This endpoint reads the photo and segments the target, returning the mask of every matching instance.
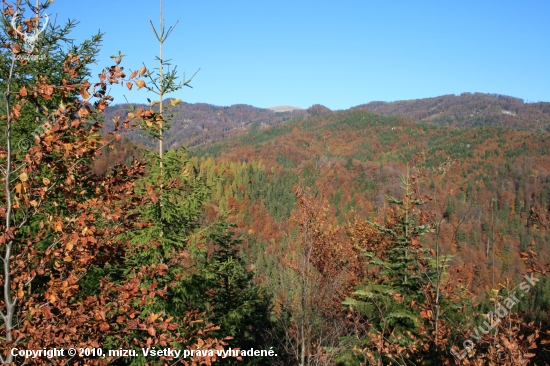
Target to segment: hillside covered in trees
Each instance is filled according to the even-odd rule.
[[[426,257],[424,267],[437,258],[442,261],[446,280],[440,284],[449,300],[446,321],[454,322],[455,330],[447,329],[440,339],[409,339],[407,355],[418,357],[417,362],[435,357],[461,362],[448,349],[458,352],[460,343],[475,326],[483,325],[483,315],[510,295],[510,289],[521,282],[526,273],[545,272],[545,265],[550,262],[550,135],[545,132],[488,126],[459,128],[395,116],[383,116],[356,108],[346,111],[332,111],[318,104],[291,120],[270,128],[242,130],[242,134],[195,147],[183,170],[193,172],[211,187],[210,201],[205,206],[205,214],[209,221],[226,215],[236,226],[241,254],[254,274],[253,281],[269,293],[274,305],[270,312],[274,326],[263,335],[285,350],[286,359],[279,359],[280,364],[294,364],[301,356],[293,353],[293,342],[302,342],[312,362],[349,364],[375,362],[373,343],[357,353],[348,354],[368,332],[370,321],[352,306],[346,309],[345,304],[368,305],[358,301],[364,281],[379,285],[382,279],[397,286],[390,277],[379,277],[380,264],[367,259],[366,254],[388,260],[395,239],[381,228],[402,222],[403,204],[414,195],[425,200],[423,205],[409,209],[424,217],[418,224],[432,228],[417,238],[406,239],[437,255],[433,258]],[[524,301],[517,302],[514,315],[506,324],[514,329],[507,342],[517,336],[517,348],[530,347],[529,355],[539,362],[549,355],[546,349],[550,303],[550,282],[544,277]],[[423,305],[425,310],[410,305],[425,300],[409,298],[403,309],[429,322],[420,327],[415,319],[403,329],[430,329],[435,320],[422,314],[435,314],[432,303]],[[497,337],[489,334],[472,358],[484,362],[503,357]],[[300,288],[312,298],[306,304],[298,305],[293,288]],[[133,151],[136,147],[131,141],[121,139],[116,151]],[[108,151],[95,162],[96,170],[100,162],[127,155]],[[418,354],[416,342],[439,345],[425,354]],[[388,361],[396,357],[395,341],[389,341],[388,354],[380,359]],[[294,332],[307,324],[312,329],[306,340]],[[449,309],[459,309],[464,318],[450,319]],[[528,334],[537,335],[536,342],[520,343]],[[316,273],[306,288],[299,276],[312,276]],[[428,299],[433,288],[417,289]],[[307,244],[311,245],[309,257],[302,257]],[[296,312],[304,312],[302,319],[296,319]],[[327,355],[325,347],[334,348],[334,352]],[[486,108],[501,108],[497,103]],[[354,318],[353,327],[347,320]]]
[[[385,117],[356,109],[332,113],[326,112],[310,118],[299,118],[289,123],[212,145],[198,148],[196,164],[208,176],[221,169],[223,180],[216,183],[216,204],[233,214],[248,241],[256,245],[251,249],[254,266],[268,272],[272,270],[272,256],[264,254],[285,252],[285,242],[294,240],[293,215],[308,214],[300,204],[302,190],[308,191],[317,208],[315,213],[326,212],[322,219],[330,239],[322,239],[323,250],[343,250],[347,247],[349,258],[358,242],[369,247],[378,241],[364,232],[372,224],[371,231],[397,212],[387,197],[400,197],[405,194],[402,177],[414,178],[416,194],[428,198],[423,208],[436,228],[431,235],[423,236],[421,241],[428,248],[439,248],[439,255],[448,257],[456,287],[465,289],[483,310],[508,281],[518,282],[529,269],[526,253],[537,252],[539,266],[550,262],[550,165],[549,154],[550,138],[549,134],[490,127],[463,128],[459,129],[409,121],[401,117]],[[550,283],[545,279],[530,299],[517,305],[527,321],[536,321],[548,328],[549,298]],[[355,263],[353,278],[362,276]],[[341,254],[322,252],[329,257]],[[371,249],[385,251],[377,245]]]
[[[513,97],[473,94],[394,103],[372,103],[339,112],[317,104],[305,110],[280,112],[243,105],[227,107],[186,103],[166,96],[190,85],[194,78],[179,80],[160,56],[152,66],[125,69],[121,53],[94,79],[89,72],[102,40],[101,34],[77,46],[67,38],[74,24],[49,29],[38,45],[50,51],[39,55],[25,41],[39,23],[35,18],[18,20],[20,3],[3,5],[0,63],[0,130],[0,286],[0,365],[313,365],[340,366],[383,365],[547,365],[550,356],[550,134],[548,130],[548,103],[527,104]],[[148,90],[155,100],[133,105],[114,105],[108,90],[117,87]],[[171,33],[153,28],[161,47]]]
[[[470,127],[491,126],[538,132],[550,132],[550,102],[536,102],[526,103],[521,99],[509,96],[494,94],[472,93],[463,93],[459,95],[446,95],[437,97],[414,100],[390,102],[372,102],[354,107],[387,116],[396,115],[402,116],[414,121],[423,121],[443,126],[464,127]]]
[[[215,157],[217,161],[240,165],[261,164],[273,183],[268,186],[252,187],[253,178],[239,179],[240,184],[229,183],[225,187],[234,187],[225,193],[232,197],[241,189],[262,189],[268,196],[261,198],[267,211],[276,221],[287,219],[297,199],[292,193],[293,186],[301,184],[317,190],[331,206],[335,217],[341,224],[351,216],[384,218],[388,207],[385,195],[399,196],[402,188],[399,177],[405,174],[407,166],[422,177],[418,179],[422,194],[431,196],[432,200],[428,206],[440,221],[440,229],[449,253],[456,254],[455,260],[467,269],[463,274],[480,283],[472,288],[483,290],[496,267],[496,281],[508,276],[521,273],[519,255],[533,243],[547,262],[550,249],[548,232],[550,217],[549,151],[550,139],[548,135],[490,127],[463,129],[454,129],[410,122],[399,117],[384,117],[357,110],[336,113],[297,121],[197,150],[198,156]],[[491,265],[493,248],[501,252],[495,254],[495,266]],[[252,215],[250,225],[259,216]],[[277,232],[265,236],[281,235]],[[228,177],[239,175],[235,172]]]
[[[400,116],[414,122],[423,122],[441,126],[454,127],[478,127],[489,126],[536,132],[548,132],[550,128],[550,102],[525,103],[522,99],[501,95],[477,93],[463,93],[459,95],[447,95],[425,99],[391,102],[372,102],[351,108],[364,110],[387,116]],[[216,106],[203,103],[191,104],[182,102],[173,109],[175,115],[171,122],[172,127],[167,134],[166,141],[172,147],[203,145],[244,134],[251,131],[281,124],[295,118],[319,114],[319,108],[326,113],[332,112],[326,107],[317,105],[307,109],[295,109],[288,111],[284,108],[281,112],[244,105],[234,105],[226,107]],[[107,121],[129,110],[130,106],[125,103],[106,108],[105,115]],[[130,139],[142,145],[152,146],[152,141],[143,138],[143,134],[132,130],[128,135]],[[104,129],[107,133],[111,128],[109,124]],[[165,105],[170,105],[167,100]]]
[[[213,142],[241,134],[254,129],[260,129],[279,124],[306,113],[302,110],[279,112],[242,104],[227,107],[215,106],[204,103],[190,104],[185,102],[181,102],[173,108],[174,117],[170,120],[171,128],[167,134],[165,141],[170,148],[178,148],[182,146],[193,146]],[[126,104],[120,104],[107,108],[104,118],[109,121],[116,116],[125,114],[131,107]],[[155,143],[139,131],[129,131],[128,135],[130,139],[142,145],[152,147]],[[112,131],[111,124],[106,124],[104,131],[108,132]],[[136,105],[132,108],[144,107],[146,105]],[[166,106],[171,104],[165,101]]]

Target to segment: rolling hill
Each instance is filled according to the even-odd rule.
[[[474,93],[464,93],[458,96],[450,95],[414,100],[390,102],[372,102],[351,108],[364,110],[387,116],[400,116],[411,121],[430,123],[435,125],[460,128],[490,126],[537,132],[550,132],[550,102],[526,103],[520,99],[503,95]],[[194,146],[212,143],[290,121],[297,118],[307,118],[321,114],[331,114],[332,110],[320,105],[314,105],[307,109],[303,109],[285,105],[265,109],[243,104],[228,106],[216,106],[204,103],[191,104],[183,102],[174,108],[174,116],[171,129],[165,134],[165,145],[169,148],[175,148],[183,145]],[[107,122],[103,132],[109,132],[113,127],[111,120],[118,115],[125,115],[129,107],[125,103],[108,107],[105,114]],[[128,137],[139,144],[152,147],[153,142],[136,131],[129,131]],[[165,100],[165,105],[169,106],[169,100]],[[133,105],[137,108],[146,105]]]
[[[300,109],[291,109],[295,107],[283,107],[284,111],[276,111],[268,109],[258,108],[249,105],[239,104],[226,107],[218,106],[202,103],[191,104],[183,102],[173,108],[174,117],[171,122],[171,129],[165,134],[165,147],[170,148],[176,148],[184,145],[192,146],[214,142],[230,137],[243,134],[252,129],[261,129],[286,122],[298,116],[303,116],[306,112]],[[112,131],[114,125],[110,122],[117,115],[125,116],[129,108],[128,104],[119,104],[107,108],[105,115],[106,122],[104,132]],[[128,137],[139,144],[152,147],[152,140],[143,135],[138,131],[129,131]],[[169,106],[169,100],[165,100],[164,105]],[[147,106],[135,104],[135,108]]]
[[[522,99],[496,94],[470,93],[463,93],[459,95],[447,95],[431,98],[391,102],[372,102],[354,107],[354,109],[361,109],[388,116],[397,115],[416,121],[421,121],[443,126],[466,127],[494,126],[521,130],[550,132],[550,102],[526,103]]]

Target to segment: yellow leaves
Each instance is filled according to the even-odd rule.
[[[66,245],[66,249],[67,251],[71,251],[73,249],[74,245],[74,243],[72,242],[68,242]]]
[[[16,183],[15,187],[16,193],[21,194],[22,188],[23,187],[21,183],[19,182],[17,183]]]
[[[24,292],[22,288],[19,288],[17,293],[17,297],[20,299],[22,299],[24,296]]]
[[[72,257],[68,255],[66,255],[63,259],[64,261],[69,263],[73,261]]]
[[[66,109],[66,107],[64,103],[62,102],[60,102],[58,109],[59,112],[61,113],[65,113]]]
[[[159,318],[161,314],[160,313],[158,314],[151,313],[149,316],[149,322],[153,323]]]
[[[499,290],[497,289],[491,289],[489,293],[489,301],[496,301],[498,298]]]
[[[423,318],[427,319],[431,319],[433,315],[433,314],[432,310],[423,310],[420,312],[420,316]]]
[[[140,79],[138,80],[136,80],[135,83],[138,87],[138,88],[142,89],[141,88],[145,87],[146,84],[145,81],[144,81]]]
[[[182,99],[180,98],[176,98],[178,99],[171,100],[171,105],[174,107],[181,103],[182,101]]]
[[[63,228],[63,223],[60,221],[56,221],[55,223],[54,221],[53,227],[55,232],[62,232]]]
[[[150,106],[152,107],[156,105],[160,104],[160,100],[156,100],[152,102],[151,102]]]
[[[23,172],[22,172],[19,177],[20,181],[22,182],[26,182],[28,180],[28,176],[27,173]]]
[[[65,292],[69,290],[70,289],[69,286],[68,281],[63,281],[62,284],[61,289]]]
[[[85,118],[89,115],[89,111],[85,108],[82,108],[78,110],[78,114],[80,118]]]
[[[112,119],[112,120],[115,125],[115,131],[119,129],[119,123],[121,119],[121,116],[118,116]]]

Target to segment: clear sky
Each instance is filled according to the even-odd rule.
[[[186,88],[170,95],[190,103],[201,102],[225,106],[240,103],[263,107],[285,104],[305,108],[318,103],[333,109],[344,109],[367,102],[414,99],[466,92],[498,93],[518,97],[530,102],[550,101],[550,0],[505,1],[473,0],[398,1],[276,0],[164,0],[163,8],[166,25],[179,23],[165,45],[163,55],[188,76],[201,67],[193,82],[193,89]],[[139,68],[144,61],[149,68],[157,65],[158,45],[149,23],[159,24],[159,2],[154,0],[94,0],[56,0],[47,11],[52,19],[57,15],[58,22],[71,18],[81,21],[72,35],[79,42],[99,30],[106,33],[95,75],[112,60],[108,56],[121,52],[127,55],[123,62],[127,69]],[[112,94],[118,103],[124,103],[123,92],[131,102],[144,102],[150,94],[114,88]]]

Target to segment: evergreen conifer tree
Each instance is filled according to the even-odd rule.
[[[403,199],[387,196],[388,203],[394,205],[390,217],[384,225],[370,222],[382,234],[388,237],[389,244],[383,253],[362,249],[370,272],[375,274],[368,277],[344,303],[360,313],[366,318],[370,328],[365,338],[352,340],[356,345],[355,350],[349,350],[341,355],[340,360],[352,365],[364,362],[374,362],[406,364],[417,362],[435,362],[436,354],[447,351],[436,346],[441,335],[434,334],[435,323],[441,327],[439,315],[454,305],[454,316],[460,308],[460,302],[452,303],[446,293],[435,299],[436,286],[442,286],[441,281],[447,281],[446,271],[450,257],[441,257],[437,260],[434,252],[421,245],[421,238],[434,231],[434,225],[430,223],[432,214],[417,209],[429,201],[428,197],[418,195],[413,185],[416,177],[411,178],[407,175],[401,178],[405,192]],[[434,323],[434,314],[437,310],[438,317]],[[441,333],[450,332],[450,328],[445,328]],[[366,352],[356,352],[360,349],[367,350]]]
[[[174,28],[164,29],[161,3],[161,15],[160,30],[154,30],[161,47],[157,75],[143,68],[140,73],[149,80],[149,85],[142,81],[139,85],[158,95],[160,100],[152,101],[148,110],[129,111],[135,115],[148,115],[156,124],[141,123],[141,127],[159,141],[158,154],[148,153],[146,157],[148,168],[145,178],[140,182],[138,195],[151,197],[152,203],[141,208],[141,213],[146,223],[142,228],[129,234],[128,239],[133,243],[135,251],[127,260],[127,266],[121,273],[127,274],[141,267],[156,269],[158,275],[143,280],[147,283],[152,284],[161,290],[161,294],[143,303],[141,318],[161,313],[171,317],[192,313],[209,325],[210,336],[225,340],[236,349],[258,341],[261,325],[265,324],[268,312],[266,303],[260,289],[252,283],[252,274],[246,271],[244,258],[237,254],[237,247],[242,244],[232,233],[230,224],[223,218],[211,221],[206,220],[204,206],[210,201],[213,187],[220,181],[219,177],[208,184],[204,172],[192,162],[187,148],[165,151],[162,143],[165,132],[170,128],[170,108],[178,104],[181,99],[171,100],[170,105],[165,105],[163,98],[166,94],[174,92],[189,84],[192,78],[178,84],[175,66],[170,70],[168,61],[162,58],[162,45]],[[148,362],[160,362],[153,358],[139,357],[128,361],[132,364],[138,365]],[[188,324],[181,324],[182,329],[174,329],[175,332],[193,332]],[[172,344],[174,348],[189,349],[193,344]],[[258,364],[259,360],[251,358],[247,362]],[[231,363],[232,358],[225,358],[222,362]],[[221,341],[217,345],[228,344]]]

